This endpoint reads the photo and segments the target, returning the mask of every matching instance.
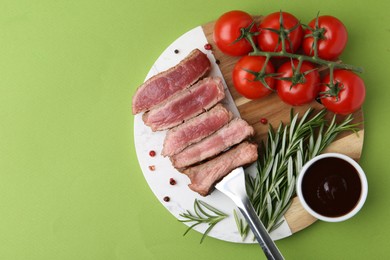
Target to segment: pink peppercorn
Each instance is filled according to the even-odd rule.
[[[212,50],[212,45],[209,43],[208,43],[204,45],[204,48],[207,50]]]
[[[170,179],[169,181],[170,185],[175,185],[176,183],[175,179],[171,178]]]
[[[265,124],[269,123],[267,122],[269,121],[265,118],[261,118],[260,121],[260,123]]]

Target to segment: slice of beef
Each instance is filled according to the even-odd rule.
[[[146,126],[151,127],[152,131],[165,130],[176,126],[193,117],[198,115],[212,107],[224,98],[225,94],[223,84],[221,78],[217,77],[209,77],[200,81],[188,89],[183,90],[168,99],[161,104],[149,111],[143,114],[142,118]]]
[[[241,142],[254,134],[254,129],[244,120],[240,118],[235,118],[226,125],[213,134],[204,139],[199,142],[189,146],[181,152],[175,155],[170,158],[172,163],[174,167],[179,169],[184,168],[189,166],[200,162],[204,160],[212,157],[222,152],[232,146]]]
[[[203,196],[208,195],[214,189],[214,185],[233,170],[238,167],[247,165],[256,161],[258,157],[258,152],[256,144],[250,143],[245,141],[216,157],[202,164],[185,169],[182,173],[186,174],[190,179],[191,183],[189,184],[189,188]]]
[[[175,66],[152,77],[138,87],[132,101],[132,112],[135,114],[146,111],[165,100],[176,92],[189,87],[205,75],[211,68],[210,62],[207,56],[198,49],[194,49],[188,56]]]
[[[169,130],[166,135],[163,146],[162,155],[165,156],[172,156],[180,152],[185,148],[190,145],[197,142],[210,135],[228,123],[232,119],[233,115],[230,111],[225,108],[222,104],[218,104],[208,111],[194,118],[193,118],[178,126]]]

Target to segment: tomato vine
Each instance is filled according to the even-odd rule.
[[[252,30],[254,22],[247,28],[242,28],[239,39],[245,38],[251,45],[254,50],[247,55],[254,56],[262,56],[266,58],[263,68],[257,75],[259,80],[263,82],[266,77],[275,76],[273,75],[268,75],[264,72],[268,62],[270,62],[271,58],[280,57],[294,59],[298,60],[298,64],[294,72],[292,84],[296,84],[299,82],[294,82],[294,79],[300,79],[305,76],[300,71],[303,62],[306,61],[316,64],[328,69],[330,77],[329,88],[334,90],[335,86],[333,74],[335,69],[344,69],[359,73],[363,73],[363,68],[361,67],[343,63],[340,61],[333,61],[320,58],[318,54],[318,43],[320,39],[323,39],[324,35],[324,29],[318,26],[318,14],[316,20],[315,27],[310,35],[314,39],[312,48],[314,52],[313,56],[302,54],[288,52],[286,48],[286,41],[291,42],[285,28],[282,12],[280,10],[280,17],[279,21],[280,25],[280,30],[271,30],[279,35],[281,46],[281,50],[277,52],[262,51],[257,46],[253,39],[254,35],[255,37],[259,33]],[[289,31],[296,30],[299,26],[296,26]],[[305,25],[299,24],[305,28],[309,27]],[[263,78],[259,78],[258,74],[261,74]]]

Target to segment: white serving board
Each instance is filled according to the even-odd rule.
[[[230,216],[216,225],[207,236],[222,240],[237,243],[257,243],[253,239],[252,233],[244,241],[238,232],[234,218],[233,211],[236,208],[233,202],[223,194],[216,190],[210,195],[206,197],[202,197],[188,188],[189,180],[187,176],[182,174],[173,168],[169,159],[161,156],[162,147],[166,131],[152,132],[150,128],[145,125],[142,120],[142,114],[139,114],[134,117],[134,136],[136,152],[141,169],[148,184],[159,202],[177,219],[183,219],[179,215],[189,210],[193,212],[194,199],[199,199],[215,207]],[[212,66],[209,76],[216,76],[223,77],[212,53],[204,49],[207,40],[201,26],[199,26],[189,31],[180,37],[169,46],[160,56],[153,65],[145,79],[146,80],[152,76],[177,64],[189,54],[193,49],[197,48],[207,54]],[[293,234],[285,221],[281,226],[270,234],[274,240],[282,239]],[[229,92],[225,82],[224,82],[226,97],[222,102],[238,117],[239,113]],[[198,225],[194,229],[203,234],[208,227],[208,225]],[[176,185],[170,185],[169,178],[173,178],[177,181]],[[152,157],[148,154],[152,150],[156,152],[156,156]],[[169,195],[170,201],[166,202],[162,199]],[[150,170],[148,166],[155,166],[155,171]],[[250,167],[247,172],[255,171],[254,167]],[[184,223],[189,226],[193,223]],[[178,53],[174,52],[178,49]]]

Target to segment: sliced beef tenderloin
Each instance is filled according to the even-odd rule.
[[[151,127],[152,131],[165,130],[176,126],[193,117],[198,115],[212,107],[224,98],[225,94],[223,84],[221,78],[217,77],[208,77],[198,82],[189,89],[185,89],[174,95],[153,109],[143,114],[142,118],[146,126]]]
[[[238,167],[247,165],[256,161],[258,157],[257,145],[245,141],[214,158],[202,164],[185,169],[182,173],[186,174],[190,180],[189,188],[203,196],[210,194],[214,189],[214,185],[233,170]]]
[[[178,126],[169,130],[166,135],[163,146],[162,155],[165,156],[172,156],[180,152],[185,148],[190,145],[199,141],[212,134],[225,125],[232,119],[233,115],[230,111],[225,108],[222,104],[218,104],[208,111],[198,116],[193,118]]]
[[[222,152],[232,146],[241,142],[254,134],[254,129],[244,120],[240,118],[235,118],[226,125],[217,131],[213,134],[194,144],[186,148],[181,152],[171,157],[170,158],[172,163],[174,167],[179,169],[187,167],[200,162],[204,160],[212,157]]]
[[[152,77],[138,87],[132,101],[132,112],[135,114],[149,110],[154,106],[162,102],[179,91],[189,87],[208,73],[211,67],[208,57],[198,49],[194,49],[188,56],[175,66]]]

